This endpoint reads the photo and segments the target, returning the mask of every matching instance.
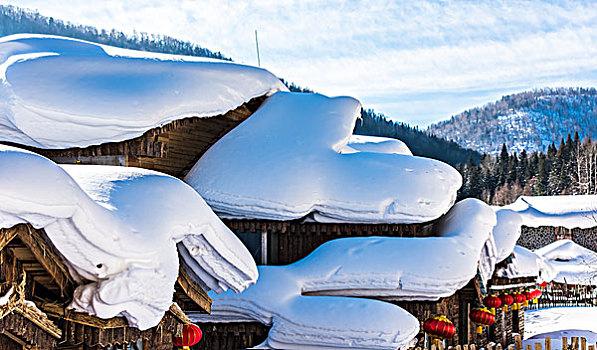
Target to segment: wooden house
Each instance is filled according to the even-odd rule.
[[[49,149],[35,148],[7,142],[0,142],[29,150],[47,157],[58,163],[65,164],[86,164],[128,166],[137,167],[159,171],[182,179],[206,150],[219,139],[251,115],[262,104],[266,97],[262,96],[252,99],[233,110],[221,115],[203,118],[193,117],[176,120],[165,125],[148,130],[141,136],[126,141],[104,143],[83,148]]]
[[[68,349],[87,350],[129,345],[136,349],[172,349],[172,337],[181,331],[183,325],[191,322],[178,305],[183,305],[190,309],[201,312],[209,312],[211,301],[204,291],[190,279],[184,270],[181,271],[176,288],[175,301],[156,327],[143,331],[130,326],[124,318],[101,319],[97,317],[68,309],[76,285],[66,265],[42,230],[38,230],[29,225],[21,224],[0,231],[0,291],[6,301],[0,308],[0,349]]]

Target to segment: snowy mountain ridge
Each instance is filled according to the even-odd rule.
[[[581,140],[590,137],[594,139],[597,135],[597,91],[593,88],[547,88],[508,95],[493,103],[465,111],[449,119],[430,126],[427,131],[433,135],[454,141],[463,147],[494,155],[500,152],[502,144],[506,145],[511,152],[521,152],[524,148],[528,152],[538,151],[545,152],[552,142],[558,143],[561,138],[578,131]]]

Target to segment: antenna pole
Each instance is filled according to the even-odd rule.
[[[258,41],[258,37],[257,30],[255,30],[255,34],[256,48],[257,53],[258,65],[260,68],[260,57]]]

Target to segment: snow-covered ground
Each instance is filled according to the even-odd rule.
[[[215,211],[224,217],[284,220],[298,219],[312,213],[317,221],[400,223],[426,222],[437,218],[447,212],[454,203],[457,191],[462,182],[460,174],[447,164],[431,159],[413,156],[405,145],[397,140],[357,137],[351,136],[355,123],[360,114],[361,104],[351,97],[331,98],[317,94],[278,92],[269,98],[254,115],[222,138],[208,150],[188,174],[185,181],[195,188]]]
[[[0,38],[0,140],[42,148],[59,148],[80,147],[134,138],[155,127],[186,117],[208,117],[222,114],[237,107],[255,97],[267,95],[279,90],[287,90],[278,78],[264,69],[211,59],[151,53],[117,48],[64,37],[30,34],[20,34]]]
[[[552,350],[561,350],[561,337],[568,337],[568,343],[570,344],[572,336],[585,337],[588,343],[596,344],[597,340],[597,307],[556,307],[537,310],[525,311],[525,345],[530,344],[534,347],[534,342],[543,342],[544,337],[552,337]]]
[[[81,165],[60,166],[37,154],[12,147],[0,145],[0,228],[8,228],[20,223],[28,223],[37,228],[44,228],[48,237],[65,261],[73,278],[79,283],[70,307],[104,318],[123,316],[127,318],[130,325],[145,329],[156,326],[170,306],[179,269],[178,245],[184,249],[183,261],[194,269],[193,275],[203,287],[220,292],[227,290],[241,291],[257,280],[257,269],[250,254],[234,234],[226,227],[192,188],[176,178],[150,170],[122,167]]]

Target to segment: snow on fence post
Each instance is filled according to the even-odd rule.
[[[593,345],[589,345],[588,348],[588,350],[595,350],[595,346]]]
[[[577,337],[572,337],[572,349],[574,350],[578,350],[579,348],[579,338]]]
[[[496,350],[502,350],[502,346],[499,342],[496,346]]]
[[[515,348],[518,350],[522,350],[523,346],[522,345],[522,341],[521,336],[520,334],[516,334],[514,337],[515,344]]]
[[[532,346],[529,344],[526,345],[526,350],[532,350]]]
[[[487,344],[487,350],[493,350],[493,348],[494,344],[490,342],[491,343]]]
[[[471,344],[469,348],[471,350],[476,350],[476,345],[475,344]]]
[[[540,342],[536,342],[535,345],[535,350],[542,350],[542,344]]]

